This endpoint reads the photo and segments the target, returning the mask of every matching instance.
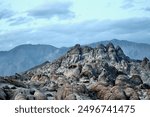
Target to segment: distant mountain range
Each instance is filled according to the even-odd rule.
[[[130,42],[132,41],[120,40],[114,39],[110,41],[103,41],[90,44],[90,46],[94,47],[99,44],[103,44],[105,45],[109,43],[110,42],[112,42],[115,46],[119,45],[123,50],[126,55],[133,59],[143,59],[145,57],[150,58],[150,44],[140,43]]]
[[[67,50],[68,49],[64,47],[60,48],[57,48],[53,46],[49,45],[20,45],[9,51],[4,51],[0,52],[0,75],[11,75],[16,73],[17,72],[21,72],[26,70],[30,68],[39,64],[41,64],[46,61],[51,61],[60,56],[64,54]]]
[[[16,47],[9,51],[1,51],[0,54],[0,76],[16,74],[14,73],[18,72],[22,72],[31,68],[37,65],[41,64],[46,61],[52,61],[55,59],[56,59],[61,56],[67,52],[69,48],[66,47],[58,48],[55,47],[50,45],[34,45],[29,44],[25,45],[21,45]],[[150,45],[148,44],[131,42],[129,41],[113,39],[114,40],[108,41],[102,41],[90,44],[89,45],[89,46],[94,47],[98,45],[99,44],[103,44],[105,45],[109,43],[110,42],[112,42],[115,46],[118,45],[122,48],[126,55],[133,59],[142,59],[145,57],[150,58]]]

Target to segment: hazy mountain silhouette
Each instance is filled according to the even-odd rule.
[[[1,51],[0,54],[0,75],[2,76],[7,75],[11,75],[16,73],[17,72],[21,72],[29,69],[40,64],[45,62],[46,61],[51,61],[61,56],[67,52],[69,48],[64,47],[60,48],[57,48],[53,46],[49,45],[34,45],[28,44],[26,45],[21,45],[16,47],[9,51]],[[126,55],[133,59],[142,59],[145,57],[150,58],[150,46],[149,44],[130,42],[131,41],[112,39],[114,40],[108,41],[102,41],[94,43],[89,44],[88,46],[95,47],[99,44],[103,44],[105,45],[109,43],[110,42],[112,42],[115,46],[118,45],[121,47]]]
[[[66,52],[66,48],[57,48],[53,46],[49,45],[20,45],[9,51],[6,51],[0,52],[0,75],[9,75],[13,74],[17,72],[21,72],[30,68],[34,66],[42,63],[48,60],[51,61],[58,57],[62,55]]]

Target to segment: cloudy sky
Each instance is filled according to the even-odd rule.
[[[131,41],[140,42],[150,43],[150,0],[0,0],[0,50],[8,50],[18,45],[23,44],[49,44],[53,45],[57,47],[67,46],[71,46],[77,43],[83,44],[105,40],[110,40],[116,38],[122,40],[127,40]]]

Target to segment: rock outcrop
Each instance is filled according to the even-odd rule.
[[[96,100],[96,99],[103,100],[131,100],[150,99],[150,63],[148,58],[144,58],[142,61],[138,60],[133,60],[124,54],[123,50],[119,46],[115,47],[111,42],[105,46],[101,44],[94,48],[86,46],[81,46],[78,44],[73,47],[63,56],[56,60],[52,62],[47,62],[39,66],[29,70],[21,74],[15,74],[14,76],[0,77],[0,99],[7,100],[11,99],[20,100],[81,100],[91,100],[89,99]]]

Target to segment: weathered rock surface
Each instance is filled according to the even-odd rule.
[[[111,42],[105,46],[101,44],[96,47],[97,48],[93,48],[86,46],[81,46],[78,44],[73,47],[63,56],[56,60],[51,63],[47,62],[24,73],[20,74],[15,74],[14,76],[0,77],[0,99],[7,100],[11,99],[20,100],[55,100],[53,99],[60,100],[97,100],[95,99],[104,100],[129,100],[150,99],[150,62],[148,58],[144,58],[143,60],[133,60],[126,56],[122,50],[119,46],[115,47]]]

